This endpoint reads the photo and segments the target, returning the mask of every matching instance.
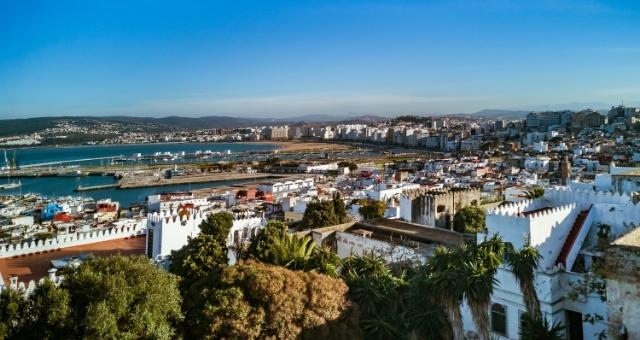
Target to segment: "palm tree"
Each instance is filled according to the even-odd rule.
[[[534,319],[541,319],[541,314],[540,305],[534,285],[535,271],[539,262],[542,257],[537,249],[529,245],[525,245],[521,250],[515,250],[511,244],[508,245],[506,255],[506,260],[510,267],[515,278],[519,285],[522,292],[524,301],[528,314]]]
[[[404,333],[404,305],[403,292],[406,282],[403,276],[398,277],[394,276],[382,257],[371,253],[367,253],[361,256],[352,256],[343,261],[342,276],[348,285],[350,298],[359,305],[361,312],[361,326],[367,334],[367,338],[379,339],[402,338]]]
[[[533,199],[538,198],[544,196],[545,190],[543,187],[539,186],[533,186],[531,187],[525,191],[525,197],[528,199]]]
[[[315,247],[314,251],[312,255],[309,259],[306,264],[305,269],[309,271],[314,271],[334,277],[339,277],[339,269],[343,261],[330,249],[326,247]]]
[[[282,266],[290,269],[297,270],[303,269],[315,250],[315,244],[311,238],[307,236],[303,237],[299,237],[293,234],[285,234],[280,237],[274,238],[273,243],[269,250],[272,264]]]
[[[447,248],[441,247],[436,248],[434,254],[426,264],[427,270],[426,286],[429,290],[428,293],[436,297],[438,304],[445,310],[450,325],[452,329],[454,339],[464,339],[463,330],[462,317],[460,308],[467,286],[467,267],[465,262],[468,252],[466,244],[457,248],[452,250]]]
[[[481,339],[490,339],[490,328],[489,307],[494,286],[497,282],[495,275],[499,267],[503,263],[506,246],[499,236],[495,235],[492,238],[477,246],[469,246],[467,250],[465,266],[467,271],[467,284],[465,295],[475,323],[477,327]]]
[[[564,334],[564,326],[560,323],[555,323],[551,325],[546,318],[531,318],[527,312],[523,316],[523,320],[522,327],[520,331],[520,337],[524,340],[535,340],[539,339],[556,340],[564,339],[563,332]]]

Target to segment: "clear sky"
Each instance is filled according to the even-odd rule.
[[[0,118],[51,115],[220,115],[269,117],[314,114],[419,114],[472,112],[487,108],[534,108],[546,105],[577,103],[586,107],[640,101],[640,5],[638,1],[541,0],[379,1],[239,1],[143,1],[139,0],[61,1],[0,0]]]

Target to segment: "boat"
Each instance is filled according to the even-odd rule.
[[[0,190],[4,190],[15,189],[21,187],[21,181],[17,181],[19,182],[12,182],[7,184],[1,185],[0,186]]]

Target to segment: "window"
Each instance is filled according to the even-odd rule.
[[[491,323],[492,331],[503,336],[507,336],[506,325],[506,307],[502,305],[498,304],[493,304],[491,308]]]
[[[438,205],[437,208],[437,213],[441,213],[445,211],[445,205]]]

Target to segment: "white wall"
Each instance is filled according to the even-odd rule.
[[[90,231],[85,233],[81,232],[77,232],[72,234],[58,235],[57,237],[45,240],[27,242],[23,242],[19,244],[0,246],[0,258],[8,257],[58,249],[112,240],[134,236],[143,235],[146,233],[146,220],[142,219],[125,226],[102,230],[98,230]]]

